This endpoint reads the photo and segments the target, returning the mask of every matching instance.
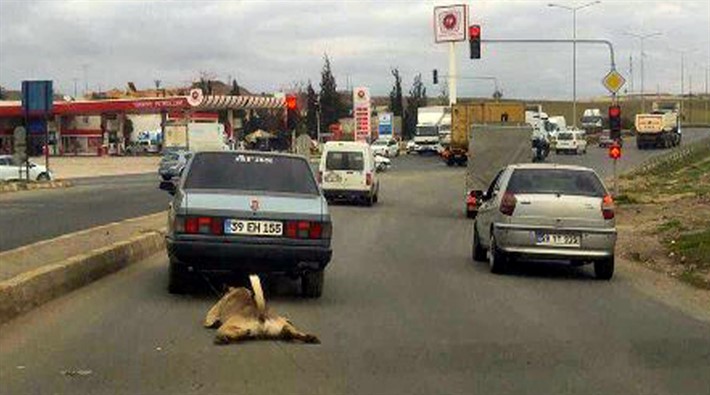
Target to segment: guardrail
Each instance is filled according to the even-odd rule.
[[[710,153],[710,137],[673,149],[672,151],[665,154],[648,159],[635,169],[627,174],[628,176],[632,176],[644,173],[652,173],[656,170],[662,167],[666,168],[686,159],[693,155],[699,155],[707,153]]]

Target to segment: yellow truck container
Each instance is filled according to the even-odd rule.
[[[457,164],[461,166],[467,164],[468,157],[469,137],[474,124],[523,124],[525,121],[525,105],[521,102],[480,102],[478,103],[466,103],[454,104],[452,108],[452,123],[451,142],[449,146],[445,148],[442,157],[449,167]]]

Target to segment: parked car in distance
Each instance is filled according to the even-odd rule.
[[[416,145],[414,141],[413,140],[410,140],[406,141],[406,151],[408,154],[416,151]]]
[[[501,273],[506,271],[509,264],[516,259],[539,259],[567,261],[573,265],[593,263],[596,277],[602,279],[610,279],[614,271],[614,256],[616,237],[613,200],[598,176],[593,170],[585,167],[550,164],[517,164],[508,166],[499,172],[486,191],[477,192],[482,198],[474,224],[473,249],[473,259],[477,261],[488,261],[491,271]]]
[[[193,154],[189,151],[179,150],[174,150],[172,151],[165,151],[159,163],[159,169],[158,171],[160,176],[163,180],[168,181],[180,177],[186,165]]]
[[[555,148],[556,154],[565,153],[584,154],[587,150],[587,143],[585,135],[581,131],[572,130],[560,132],[557,135]]]
[[[319,166],[318,178],[327,200],[342,199],[363,201],[369,206],[378,202],[379,180],[377,176],[375,158],[369,145],[363,142],[353,142],[335,141],[325,143]]]
[[[23,180],[27,178],[27,170],[26,166],[17,164],[12,155],[0,155],[0,180],[4,181],[15,180]],[[53,175],[51,171],[48,171],[46,167],[32,162],[29,162],[29,179],[33,181],[48,181],[53,179]]]
[[[374,141],[371,145],[372,150],[374,155],[380,154],[386,157],[394,157],[399,155],[399,146],[396,140],[392,138],[381,138]]]
[[[318,186],[308,162],[304,157],[287,154],[241,151],[197,152],[187,166],[178,184],[168,183],[160,184],[175,195],[169,210],[166,243],[169,258],[168,289],[172,294],[185,292],[198,273],[283,273],[293,277],[301,277],[301,293],[307,297],[318,297],[323,293],[324,271],[332,256],[331,244],[332,226],[327,203]]]

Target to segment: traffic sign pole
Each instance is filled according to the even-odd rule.
[[[617,168],[617,159],[613,159],[613,168],[614,188],[614,198],[617,198],[618,196],[618,187]]]

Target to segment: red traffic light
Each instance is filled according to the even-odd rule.
[[[473,25],[469,26],[469,35],[470,39],[478,39],[480,38],[481,30],[480,25]]]
[[[286,106],[288,110],[295,110],[297,107],[297,100],[296,96],[292,95],[287,95],[286,98]]]
[[[609,117],[613,117],[615,118],[620,116],[621,112],[621,110],[619,106],[615,105],[614,106],[610,106],[608,110]]]
[[[608,154],[610,158],[616,160],[620,158],[622,153],[621,151],[621,147],[618,143],[614,142],[609,148],[609,150]]]

